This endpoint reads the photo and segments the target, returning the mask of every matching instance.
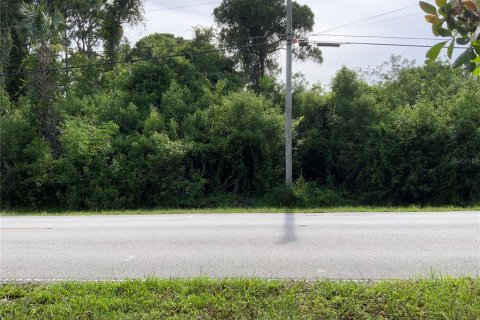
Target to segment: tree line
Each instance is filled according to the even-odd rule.
[[[3,2],[1,44],[3,74],[0,87],[1,207],[53,207],[67,209],[115,209],[145,207],[194,207],[268,205],[322,206],[354,204],[447,204],[466,205],[480,202],[480,84],[471,74],[439,61],[418,68],[396,56],[382,68],[365,71],[340,69],[332,81],[330,90],[306,82],[300,74],[296,76],[294,90],[294,168],[296,180],[292,190],[283,188],[284,156],[284,85],[276,77],[280,69],[275,59],[284,40],[285,6],[281,0],[225,0],[214,11],[216,28],[196,28],[191,40],[168,34],[151,34],[131,45],[123,39],[123,27],[143,21],[143,2],[130,0]],[[295,32],[299,38],[313,30],[314,14],[308,7],[294,3]],[[322,60],[321,51],[312,47],[298,47],[296,58]]]

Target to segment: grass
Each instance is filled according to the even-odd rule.
[[[0,319],[196,319],[467,319],[471,320],[480,319],[480,279],[457,279],[418,280],[406,281],[388,281],[377,283],[363,283],[320,281],[316,282],[244,279],[230,280],[210,280],[206,279],[186,280],[163,280],[153,279],[118,282],[103,282],[39,284],[5,284],[0,286]]]
[[[381,207],[359,206],[342,206],[338,207],[310,208],[293,208],[271,207],[252,207],[214,208],[192,209],[149,209],[127,210],[97,211],[72,211],[50,210],[10,210],[0,211],[0,216],[37,216],[56,215],[69,216],[108,215],[150,215],[173,214],[195,214],[216,213],[220,214],[237,213],[283,213],[287,212],[298,213],[327,213],[350,212],[354,213],[371,212],[436,212],[459,211],[480,211],[480,206],[464,207],[447,206],[441,207],[422,207],[418,206],[396,207]]]

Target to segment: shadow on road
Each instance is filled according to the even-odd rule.
[[[280,243],[283,244],[288,244],[288,243],[297,241],[296,229],[295,220],[295,216],[292,209],[288,208],[285,213],[284,216],[283,235]]]

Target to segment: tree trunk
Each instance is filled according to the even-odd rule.
[[[260,78],[264,77],[265,76],[266,66],[266,55],[263,55],[263,53],[260,57]]]
[[[251,73],[251,79],[253,86],[254,92],[258,92],[260,88],[259,88],[261,77],[265,76],[266,68],[266,61],[267,55],[262,52],[257,52],[256,54],[257,58],[255,62],[254,63]]]
[[[43,45],[37,50],[37,54],[39,62],[39,72],[35,74],[35,80],[37,99],[38,99],[37,104],[36,116],[42,137],[49,143],[55,157],[57,157],[60,153],[60,145],[58,140],[57,123],[56,113],[53,105],[55,92],[55,80],[51,70],[49,70],[51,66],[53,58],[53,55],[50,49],[47,45]]]

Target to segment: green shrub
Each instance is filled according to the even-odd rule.
[[[283,142],[283,121],[282,116],[277,109],[266,99],[249,92],[231,94],[225,97],[222,104],[214,105],[197,116],[197,128],[201,130],[196,138],[204,143],[201,160],[205,169],[204,174],[209,178],[209,188],[215,192],[232,192],[236,194],[260,194],[269,187],[275,185],[278,181],[282,171],[281,166]]]
[[[468,205],[480,203],[480,86],[479,80],[441,63],[418,67],[392,59],[392,70],[378,73],[382,81],[369,84],[356,72],[343,67],[333,80],[331,93],[318,86],[309,87],[299,76],[294,93],[294,184],[291,189],[283,187],[284,161],[284,126],[282,85],[272,77],[264,77],[259,83],[258,94],[245,89],[246,80],[234,68],[234,62],[220,52],[213,52],[203,60],[197,55],[117,66],[111,71],[85,68],[72,71],[67,92],[57,95],[54,108],[60,112],[58,126],[61,154],[54,157],[47,143],[42,139],[34,119],[31,101],[21,95],[10,101],[8,94],[0,89],[0,194],[2,207],[38,207],[55,206],[67,209],[120,209],[150,207],[177,208],[239,206],[321,207],[362,204],[381,205]],[[211,32],[199,30],[193,42],[167,35],[153,35],[140,40],[129,55],[138,58],[196,48],[212,49]],[[85,56],[72,55],[72,64],[85,62]],[[59,84],[66,85],[68,79],[62,75]]]

